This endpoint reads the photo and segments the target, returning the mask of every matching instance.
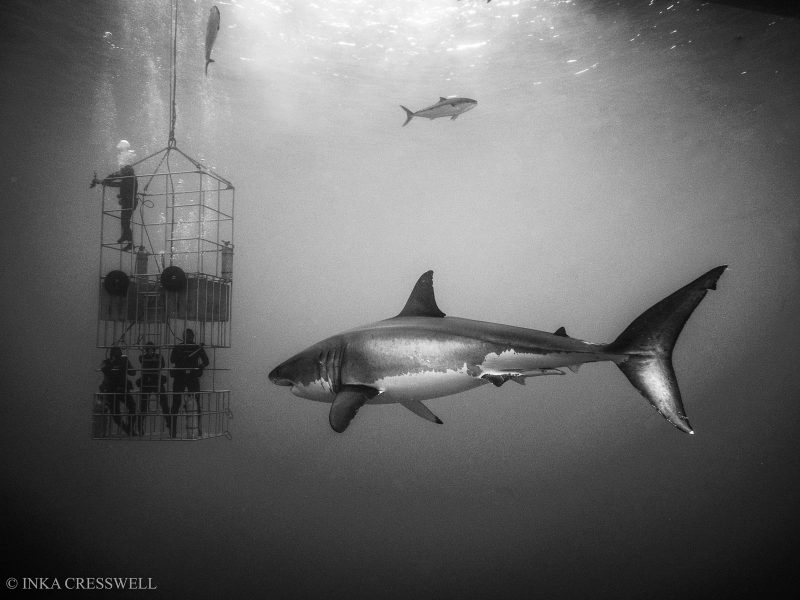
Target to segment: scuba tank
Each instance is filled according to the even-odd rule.
[[[149,255],[143,246],[139,246],[139,247],[136,253],[135,267],[134,274],[137,275],[147,275],[148,263]]]
[[[222,241],[225,245],[222,250],[221,255],[221,278],[229,281],[232,280],[233,260],[233,245],[228,241]]]

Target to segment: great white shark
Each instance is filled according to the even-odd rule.
[[[446,117],[450,117],[453,121],[461,114],[470,110],[477,105],[477,101],[469,98],[453,97],[450,98],[440,97],[436,103],[430,106],[415,112],[402,105],[400,105],[406,114],[406,121],[402,124],[405,126],[415,117],[424,117],[432,120],[437,118]]]
[[[431,270],[419,278],[402,311],[395,317],[349,330],[316,343],[282,363],[269,373],[269,379],[277,385],[290,386],[292,394],[307,399],[330,403],[329,422],[334,431],[342,433],[364,404],[399,403],[424,419],[439,424],[443,422],[421,401],[458,393],[489,383],[499,387],[509,380],[523,385],[527,377],[564,374],[563,367],[575,372],[582,363],[605,361],[614,362],[633,385],[664,418],[681,431],[694,434],[686,416],[671,358],[676,340],[688,318],[710,289],[716,289],[717,281],[727,267],[719,265],[657,303],[640,315],[611,343],[593,343],[569,337],[563,327],[552,333],[532,329],[446,316],[436,305]]]

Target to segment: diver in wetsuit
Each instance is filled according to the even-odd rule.
[[[195,393],[198,427],[198,434],[202,436],[202,429],[200,423],[201,411],[200,388],[199,381],[204,369],[210,362],[202,346],[194,343],[194,333],[192,329],[186,329],[183,343],[174,347],[170,356],[170,361],[174,366],[171,372],[173,379],[173,397],[171,415],[171,436],[176,437],[177,415],[182,405],[182,392]]]
[[[162,374],[165,364],[164,358],[156,350],[152,341],[148,341],[145,346],[145,352],[138,357],[141,369],[141,376],[138,382],[140,389],[140,413],[139,422],[141,431],[143,426],[143,414],[147,411],[150,394],[158,394],[161,408],[167,427],[171,430],[170,411],[165,385],[166,381],[166,375]]]
[[[128,379],[128,372],[133,371],[133,367],[127,357],[117,345],[110,349],[110,356],[102,362],[101,369],[104,377],[100,387],[107,408],[112,415],[113,421],[127,434],[137,435],[134,425],[136,410],[135,402],[129,391],[133,386]],[[121,404],[124,400],[130,418],[127,422],[122,419]]]
[[[136,176],[132,165],[124,165],[120,170],[111,174],[101,181],[95,177],[89,187],[93,187],[99,183],[104,186],[115,187],[119,188],[118,198],[118,202],[121,207],[121,235],[117,242],[125,245],[121,250],[129,250],[132,248],[133,236],[130,224],[133,211],[137,207],[138,203],[137,195],[138,191],[138,185]]]

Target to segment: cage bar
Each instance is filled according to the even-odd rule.
[[[221,366],[222,353],[231,346],[235,188],[231,183],[171,145],[133,165],[138,186],[138,203],[130,218],[133,243],[120,242],[124,210],[118,198],[119,188],[103,186],[100,204],[100,255],[96,347],[106,352],[102,363],[103,380],[93,398],[92,435],[93,439],[190,440],[229,436],[230,390],[225,389],[227,369]],[[185,351],[190,356],[206,356],[209,364],[203,368],[177,369],[173,359]],[[190,391],[174,391],[177,381],[193,381]],[[194,333],[194,343],[201,353],[185,346],[189,329]],[[115,357],[116,371],[108,366],[112,353]],[[164,361],[153,367],[152,353]]]

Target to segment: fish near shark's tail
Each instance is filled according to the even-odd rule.
[[[718,266],[659,302],[643,313],[629,325],[617,339],[605,348],[612,353],[626,355],[617,365],[636,388],[656,409],[659,413],[678,429],[690,434],[694,433],[685,414],[680,392],[671,359],[675,342],[689,317],[709,290],[715,290],[717,281],[728,266]]]
[[[414,113],[404,106],[400,105],[400,106],[405,112],[407,116],[406,120],[403,124],[403,127],[407,125],[411,120],[414,116]]]

